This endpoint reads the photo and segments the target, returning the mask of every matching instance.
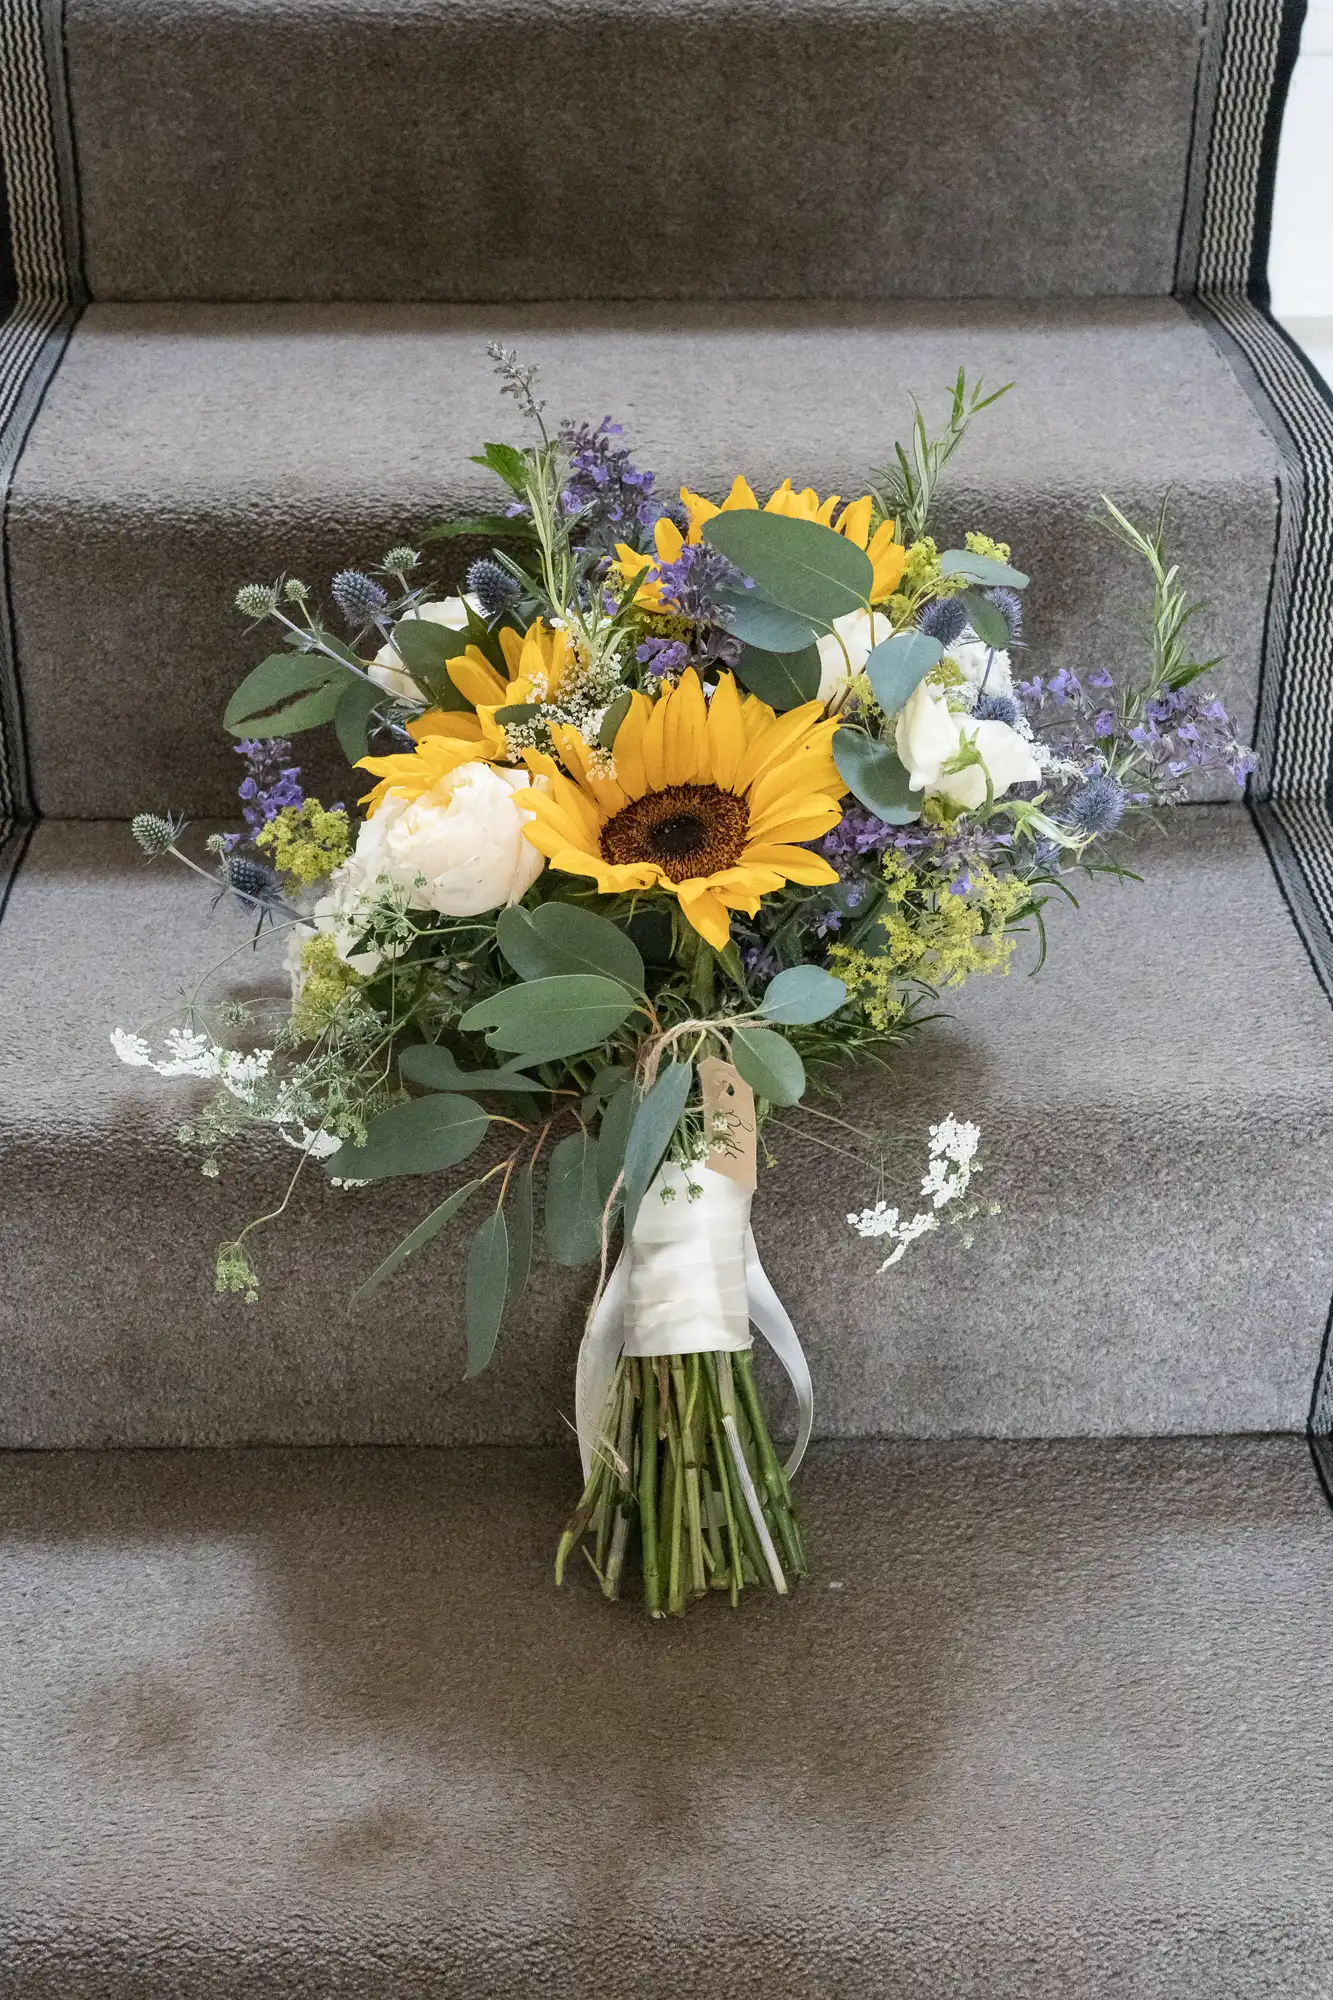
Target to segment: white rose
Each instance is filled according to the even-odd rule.
[[[339,958],[367,977],[381,962],[380,952],[351,950],[365,929],[365,911],[385,891],[398,891],[407,906],[454,916],[478,915],[518,901],[543,870],[545,859],[522,834],[523,822],[532,816],[522,808],[520,796],[533,783],[528,773],[470,761],[449,774],[416,800],[389,797],[360,828],[354,854],[332,875],[330,891],[314,908],[315,925],[334,933]]]
[[[944,690],[921,682],[897,719],[896,748],[907,771],[911,788],[947,798],[965,809],[976,809],[986,801],[988,774],[993,793],[998,798],[1014,784],[1038,780],[1042,771],[1029,740],[1002,721],[977,721],[966,713],[950,710]],[[952,773],[944,770],[966,744],[974,746],[982,761]]]
[[[420,692],[391,642],[387,642],[378,652],[369,670],[369,677],[396,697],[414,702],[420,700]],[[445,599],[419,605],[412,615],[417,618],[455,630],[464,630],[468,623],[468,608],[481,613],[480,603],[473,597],[454,596]]]
[[[967,681],[977,688],[984,687],[986,694],[1011,694],[1013,687],[1010,657],[1007,650],[990,648],[967,627],[959,637],[947,647],[947,654],[955,663]]]
[[[822,671],[817,698],[826,705],[846,690],[850,677],[862,671],[874,646],[889,636],[890,626],[886,616],[856,610],[834,620],[832,633],[821,635],[816,642]]]

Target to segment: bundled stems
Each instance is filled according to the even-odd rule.
[[[556,1551],[556,1582],[562,1582],[570,1556],[581,1546],[606,1597],[621,1596],[630,1548],[637,1543],[645,1605],[652,1617],[683,1614],[689,1601],[723,1590],[734,1607],[745,1587],[767,1586],[782,1594],[809,1570],[802,1536],[792,1505],[789,1483],[770,1436],[749,1353],[709,1352],[647,1358],[623,1357],[616,1368],[591,1473]]]

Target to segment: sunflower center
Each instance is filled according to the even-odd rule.
[[[604,858],[615,865],[652,862],[673,882],[702,878],[735,865],[743,853],[748,825],[748,809],[741,797],[711,785],[685,785],[649,793],[626,806],[604,825],[600,839]]]

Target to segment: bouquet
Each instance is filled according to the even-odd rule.
[[[951,1221],[967,1241],[978,1215],[979,1130],[950,1114],[932,1128],[918,1204],[890,1203],[881,1147],[840,1116],[837,1075],[849,1062],[889,1061],[936,995],[975,974],[998,973],[1071,870],[1111,869],[1095,849],[1129,817],[1176,803],[1193,772],[1251,767],[1189,646],[1190,606],[1164,550],[1165,516],[1144,533],[1108,502],[1104,521],[1147,566],[1153,599],[1138,676],[1024,668],[1023,573],[987,531],[940,550],[928,529],[939,479],[974,419],[996,399],[958,378],[941,431],[915,412],[909,439],[850,501],[784,483],[762,501],[742,476],[720,497],[660,492],[611,421],[547,424],[531,367],[493,346],[501,387],[529,425],[527,442],[484,445],[503,500],[493,515],[440,524],[426,543],[482,542],[460,595],[438,595],[422,551],[405,545],[331,580],[332,619],[296,576],[242,588],[238,609],[279,641],[237,688],[222,719],[244,764],[242,825],[190,856],[174,817],[141,813],[132,831],[148,856],[174,855],[284,939],[292,997],[271,1046],[244,1046],[248,1003],[193,1001],[157,1053],[140,1033],[112,1035],[124,1061],[217,1086],[181,1134],[212,1176],[227,1143],[263,1124],[344,1190],[399,1175],[426,1183],[429,1210],[364,1283],[357,1304],[467,1216],[466,1370],[484,1370],[538,1253],[597,1272],[573,1396],[585,1484],[557,1548],[557,1582],[580,1547],[610,1598],[634,1576],[654,1617],[758,1585],[784,1594],[809,1565],[791,1484],[812,1429],[812,1382],[795,1329],[764,1272],[749,1224],[758,1163],[784,1125],[863,1160],[876,1200],[847,1221],[896,1263],[912,1243]],[[364,791],[356,812],[305,794],[291,738],[330,727]],[[785,1458],[775,1445],[751,1358],[757,1325],[795,1388],[798,1433]],[[217,1253],[218,1291],[258,1296],[253,1221]]]

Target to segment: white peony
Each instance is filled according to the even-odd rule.
[[[987,773],[996,798],[1015,784],[1038,780],[1042,770],[1030,742],[1011,726],[1001,721],[978,721],[965,712],[951,710],[944,690],[923,681],[910,697],[897,722],[896,747],[913,789],[923,789],[925,794],[945,797],[962,807],[975,810],[985,802]],[[944,770],[966,744],[976,747],[985,769],[974,763],[952,773]]]
[[[1013,687],[1010,657],[1007,650],[990,648],[967,627],[959,637],[948,646],[946,655],[954,661],[966,680],[979,689],[983,688],[987,694],[1011,694]]]
[[[523,823],[532,816],[522,808],[521,795],[533,782],[527,772],[470,761],[444,777],[420,797],[409,800],[390,795],[360,828],[354,853],[332,876],[330,890],[312,914],[316,927],[334,932],[340,958],[366,976],[378,967],[381,953],[351,950],[363,931],[365,909],[386,892],[397,892],[406,908],[427,909],[451,916],[475,916],[518,901],[545,867],[544,856],[523,836]]]
[[[380,649],[368,671],[371,678],[396,697],[413,702],[421,700],[420,692],[391,642],[387,642]],[[455,630],[463,630],[467,627],[469,607],[480,614],[482,608],[476,598],[456,596],[419,605],[412,615],[420,619]]]
[[[891,628],[887,616],[856,610],[834,620],[832,633],[821,635],[816,642],[822,671],[817,698],[825,704],[844,693],[852,676],[863,671],[873,647],[889,636]]]

